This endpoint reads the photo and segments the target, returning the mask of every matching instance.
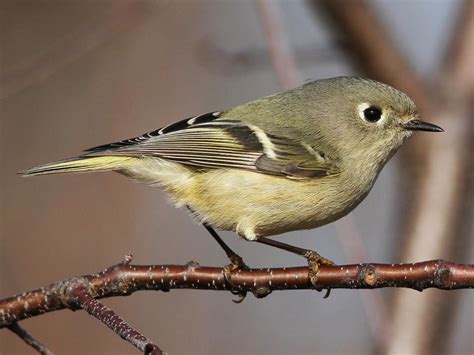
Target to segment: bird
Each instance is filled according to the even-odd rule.
[[[160,187],[167,192],[177,207],[186,206],[223,248],[232,263],[225,269],[228,280],[232,271],[246,266],[241,258],[217,234],[216,229],[234,231],[243,239],[273,246],[306,257],[311,267],[310,281],[314,282],[319,266],[334,264],[314,251],[294,246],[269,238],[274,235],[297,230],[315,228],[337,220],[352,211],[368,194],[385,164],[414,131],[442,132],[443,128],[421,120],[414,102],[408,95],[384,83],[364,78],[345,76],[311,81],[291,90],[264,97],[237,107],[194,116],[133,138],[88,149],[76,157],[38,166],[21,172],[25,176],[102,171],[113,171],[147,184]]]

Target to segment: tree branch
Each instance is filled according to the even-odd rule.
[[[106,322],[101,314],[111,315],[107,309],[94,309],[94,307],[105,307],[91,300],[117,296],[124,296],[143,290],[169,291],[171,289],[190,289],[231,291],[224,278],[222,268],[202,266],[192,262],[185,265],[131,265],[126,262],[122,262],[99,273],[66,279],[41,288],[0,300],[0,328],[7,327],[18,321],[45,313],[67,308],[75,310],[82,308],[105,323],[115,323],[117,321]],[[371,289],[387,287],[399,287],[410,288],[421,291],[428,288],[435,288],[449,290],[467,288],[474,288],[474,265],[466,264],[458,264],[442,260],[433,260],[410,264],[362,264],[327,266],[322,266],[318,273],[318,288],[323,289],[345,288],[350,289]],[[276,268],[239,270],[233,273],[232,282],[235,286],[234,291],[249,291],[259,295],[259,290],[265,289],[270,291],[314,288],[309,280],[307,267],[292,267],[290,268]],[[108,326],[116,331],[116,326]]]
[[[202,267],[194,261],[182,266],[176,265],[130,265],[131,257],[127,255],[124,261],[97,273],[63,280],[41,288],[0,300],[0,328],[9,328],[42,354],[51,354],[44,346],[33,338],[16,323],[19,321],[45,313],[68,308],[72,310],[82,309],[98,319],[124,339],[146,354],[163,354],[162,350],[150,340],[132,327],[110,309],[98,301],[98,299],[116,296],[125,296],[141,290],[169,291],[171,289],[193,289],[246,292],[250,291],[258,297],[264,297],[275,290],[314,289],[309,279],[308,267],[275,268],[239,270],[232,274],[233,290],[225,281],[222,268],[212,267]],[[318,273],[317,290],[341,288],[354,289],[371,289],[387,287],[404,287],[421,291],[427,288],[436,288],[448,290],[467,288],[474,288],[474,265],[464,265],[441,260],[433,260],[411,264],[366,264],[322,266]]]
[[[88,285],[79,286],[73,285],[69,294],[73,299],[67,299],[68,304],[73,305],[85,310],[86,312],[103,322],[108,327],[116,333],[123,339],[129,342],[137,348],[147,355],[161,355],[165,353],[154,343],[132,327],[112,310],[101,303],[92,296],[88,289]]]

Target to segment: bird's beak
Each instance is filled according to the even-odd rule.
[[[440,127],[436,125],[417,119],[413,119],[401,125],[404,129],[415,131],[419,131],[438,132],[444,132],[444,130]]]

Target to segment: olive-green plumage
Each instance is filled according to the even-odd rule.
[[[267,97],[224,111],[194,117],[132,139],[93,148],[76,158],[42,166],[23,172],[28,175],[105,170],[112,170],[150,184],[162,186],[178,205],[187,205],[201,221],[218,228],[235,231],[248,240],[293,230],[313,228],[333,221],[347,214],[367,195],[384,165],[414,130],[441,131],[439,127],[419,120],[415,104],[407,95],[387,85],[375,81],[351,77],[341,77],[314,81],[289,91]]]

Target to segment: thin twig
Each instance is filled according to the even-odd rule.
[[[86,286],[79,286],[71,289],[70,296],[74,299],[73,304],[82,309],[102,322],[122,338],[130,343],[140,350],[146,355],[161,355],[165,353],[153,342],[131,326],[123,319],[112,310],[104,305],[90,294]]]
[[[40,342],[30,335],[25,329],[21,327],[18,323],[14,322],[7,326],[8,329],[14,333],[19,337],[27,344],[29,345],[43,355],[54,355],[51,351],[47,349],[45,345]]]

